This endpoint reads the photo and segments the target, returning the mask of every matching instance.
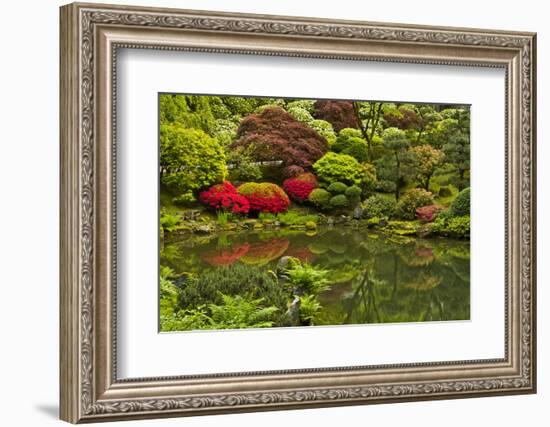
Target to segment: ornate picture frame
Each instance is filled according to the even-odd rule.
[[[528,393],[536,392],[536,115],[536,34],[530,33],[346,21],[76,3],[61,7],[60,118],[61,153],[60,286],[60,349],[61,419],[71,423],[300,408]],[[116,342],[116,149],[116,66],[118,48],[172,50],[328,59],[369,60],[417,64],[465,65],[504,68],[506,75],[506,141],[505,284],[505,357],[500,359],[316,369],[122,380],[117,379]]]

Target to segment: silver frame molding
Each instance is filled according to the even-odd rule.
[[[77,3],[61,7],[60,66],[61,210],[60,225],[60,418],[71,423],[238,412],[527,393],[536,392],[536,185],[535,154],[536,35],[532,33],[285,17]],[[116,60],[118,48],[155,49],[287,56],[504,68],[507,76],[503,95],[506,99],[506,227],[506,260],[505,355],[504,359],[260,372],[165,378],[116,379],[116,139]]]

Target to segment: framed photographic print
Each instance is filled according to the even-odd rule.
[[[61,7],[61,418],[72,423],[83,422],[527,393],[536,391],[535,124],[535,34],[514,32],[87,4],[73,4]]]

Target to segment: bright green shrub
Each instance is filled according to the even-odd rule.
[[[334,130],[332,126],[328,121],[316,119],[308,123],[310,127],[317,131],[320,135],[324,137],[329,145],[330,147],[335,143],[336,139],[336,135]]]
[[[367,218],[387,218],[392,217],[395,211],[396,203],[393,199],[386,198],[379,195],[373,195],[364,201],[362,205],[363,211],[363,215]]]
[[[433,223],[433,231],[444,236],[456,237],[458,238],[469,237],[470,233],[470,217],[469,215],[453,217],[448,211],[444,211],[438,215]]]
[[[309,114],[313,113],[315,101],[313,100],[309,100],[299,99],[301,100],[296,100],[288,102],[286,106],[288,111],[293,108],[300,108],[306,110]]]
[[[452,203],[450,207],[451,214],[454,216],[464,216],[470,214],[470,186],[461,191],[460,192]]]
[[[340,194],[344,194],[348,188],[349,187],[345,184],[341,182],[332,182],[327,189],[330,193],[335,195]]]
[[[373,164],[367,163],[360,163],[361,177],[361,187],[363,191],[367,193],[373,191],[376,187],[378,181],[377,180],[376,168]]]
[[[339,181],[351,185],[361,183],[361,170],[359,166],[359,162],[351,156],[344,154],[340,154],[332,152],[328,152],[313,165],[313,168],[319,180],[323,182],[327,185]]]
[[[416,218],[416,209],[420,207],[433,204],[434,202],[432,193],[423,189],[416,188],[407,191],[399,200],[396,207],[396,212],[397,216],[403,219],[412,220]]]
[[[331,194],[325,189],[317,188],[312,191],[307,199],[316,206],[321,209],[329,209],[330,205]]]
[[[308,123],[308,124],[312,121],[314,120],[312,116],[306,109],[299,107],[290,107],[292,108],[287,108],[287,112],[295,119],[301,122]]]
[[[361,162],[367,161],[369,157],[367,142],[363,138],[361,132],[357,129],[349,128],[345,128],[340,131],[335,143],[331,147],[333,151],[340,153],[349,155]]]
[[[223,181],[227,173],[224,150],[217,140],[198,129],[187,129],[172,125],[162,125],[160,129],[160,143],[161,147],[160,164],[162,171],[161,179],[162,183],[168,186],[172,191],[184,196],[191,201],[196,191],[216,183]]]
[[[349,205],[349,201],[344,194],[340,194],[331,198],[330,202],[330,206],[334,208],[341,208],[346,207]]]

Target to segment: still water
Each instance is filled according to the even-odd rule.
[[[317,324],[326,325],[402,322],[465,320],[470,318],[470,242],[443,238],[425,239],[391,236],[365,229],[355,229],[343,226],[320,229],[314,232],[284,229],[273,231],[251,231],[217,235],[195,236],[165,243],[161,251],[161,264],[169,266],[178,274],[190,274],[200,277],[215,277],[218,282],[236,280],[243,272],[258,275],[276,271],[277,264],[282,256],[291,256],[329,271],[330,289],[319,295],[323,309]]]

